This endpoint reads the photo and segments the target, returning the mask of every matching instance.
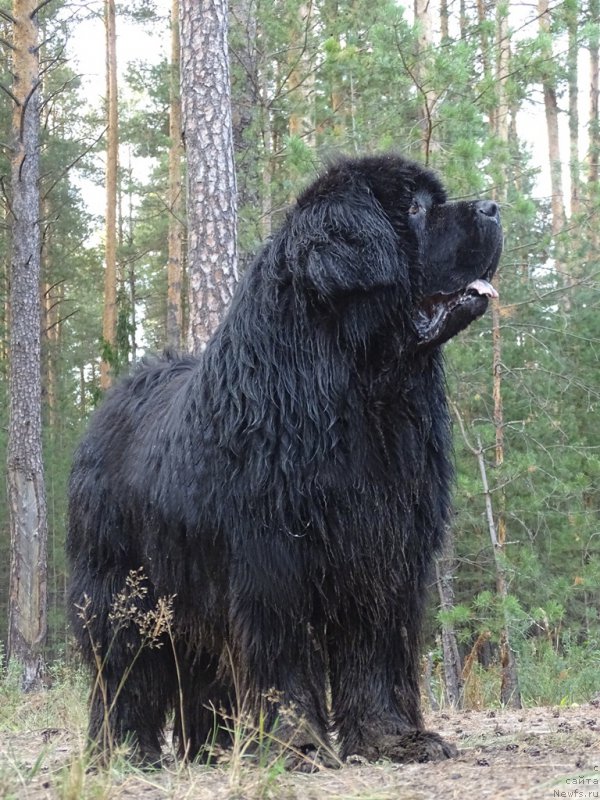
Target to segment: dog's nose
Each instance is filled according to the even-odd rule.
[[[500,221],[500,213],[498,204],[494,201],[490,200],[482,200],[484,201],[479,201],[475,204],[478,212],[483,214],[493,219],[498,222]]]

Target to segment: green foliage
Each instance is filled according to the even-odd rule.
[[[478,20],[469,9],[461,30],[419,54],[416,28],[402,7],[391,0],[323,0],[316,6],[293,0],[249,4],[255,18],[243,19],[241,5],[232,16],[230,40],[236,133],[242,265],[280,219],[289,203],[325,160],[339,151],[354,153],[391,148],[422,159],[427,123],[430,164],[442,173],[452,197],[467,197],[507,191],[502,211],[507,244],[497,282],[501,296],[502,379],[504,463],[496,466],[491,323],[489,314],[446,347],[448,390],[470,440],[467,445],[456,425],[456,606],[436,616],[435,624],[455,627],[465,656],[480,633],[490,632],[493,658],[502,627],[508,625],[518,656],[524,697],[532,701],[580,701],[592,692],[600,637],[600,432],[594,421],[599,406],[600,298],[597,226],[600,186],[582,185],[582,213],[563,236],[552,238],[549,202],[535,195],[536,170],[531,153],[512,128],[508,143],[496,138],[489,123],[499,103],[495,19]],[[102,223],[89,212],[82,187],[102,183],[103,124],[100,99],[91,107],[82,94],[79,78],[61,51],[73,31],[56,3],[43,7],[45,65],[42,150],[44,241],[43,257],[46,336],[44,341],[45,451],[50,523],[50,655],[70,652],[64,617],[65,562],[63,553],[66,485],[71,452],[89,413],[99,398],[98,363],[105,356],[116,374],[126,370],[142,349],[157,350],[164,346],[168,214],[169,66],[164,59],[129,62],[120,86],[120,135],[121,141],[118,321],[117,343],[112,348],[101,341],[103,258],[98,242]],[[599,25],[569,0],[553,12],[550,32],[540,33],[536,17],[515,27],[506,91],[511,123],[524,103],[540,91],[542,81],[555,83],[559,96],[565,92],[568,59],[564,33],[577,15],[581,45],[598,40]],[[509,597],[500,602],[496,585],[496,561],[490,539],[478,464],[471,447],[482,442],[495,515],[503,503],[508,542],[503,559]],[[7,271],[10,241],[3,235],[0,250],[0,454],[5,451],[7,376]],[[166,38],[168,25],[152,4],[141,0],[129,9],[139,24]],[[0,635],[5,638],[8,557],[0,560]],[[496,662],[476,673],[488,700],[498,688]],[[0,142],[10,142],[11,99],[0,96]],[[0,481],[0,553],[9,552],[4,483]],[[9,185],[9,159],[0,160],[0,180]],[[565,293],[562,270],[572,275],[574,286]],[[0,80],[10,86],[9,64],[2,64]],[[10,675],[5,675],[0,690],[10,693]],[[11,38],[6,22],[0,21],[3,38]]]
[[[457,604],[447,610],[439,610],[437,614],[437,619],[440,625],[446,625],[458,629],[470,625],[472,618],[472,611],[470,606]]]
[[[570,705],[574,703],[584,703],[597,694],[598,688],[598,671],[600,667],[600,648],[598,642],[584,642],[580,644],[565,643],[563,647],[557,649],[549,639],[536,637],[523,642],[520,648],[519,656],[521,689],[525,702],[529,705]]]

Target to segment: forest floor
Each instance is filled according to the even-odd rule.
[[[459,756],[447,762],[399,765],[388,763],[347,765],[338,770],[324,770],[315,774],[285,773],[281,767],[253,767],[239,763],[216,766],[169,767],[145,773],[122,764],[107,770],[87,770],[81,747],[82,734],[58,728],[22,730],[13,733],[0,729],[0,798],[11,800],[79,800],[85,799],[200,800],[327,800],[331,798],[363,800],[429,800],[467,798],[502,800],[600,797],[600,708],[595,704],[561,708],[538,707],[520,710],[441,712],[428,715],[427,725],[457,745]]]

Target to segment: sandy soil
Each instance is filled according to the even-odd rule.
[[[101,773],[82,770],[81,742],[70,732],[58,729],[37,730],[17,735],[0,734],[0,797],[9,800],[73,800],[97,798],[200,800],[325,800],[331,798],[367,800],[450,800],[454,798],[492,798],[496,800],[544,800],[552,798],[600,798],[600,709],[597,704],[566,708],[534,708],[521,711],[445,712],[429,715],[428,725],[458,745],[459,757],[442,763],[397,765],[393,764],[353,764],[336,771],[326,770],[310,776],[249,767],[175,767],[147,773],[127,769]]]

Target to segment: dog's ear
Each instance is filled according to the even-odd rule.
[[[292,270],[299,277],[308,281],[321,297],[328,299],[358,291],[367,291],[386,286],[394,286],[404,294],[409,292],[408,271],[401,243],[385,213],[375,198],[366,189],[360,192],[354,191],[332,197],[322,197],[295,212],[291,230]]]

